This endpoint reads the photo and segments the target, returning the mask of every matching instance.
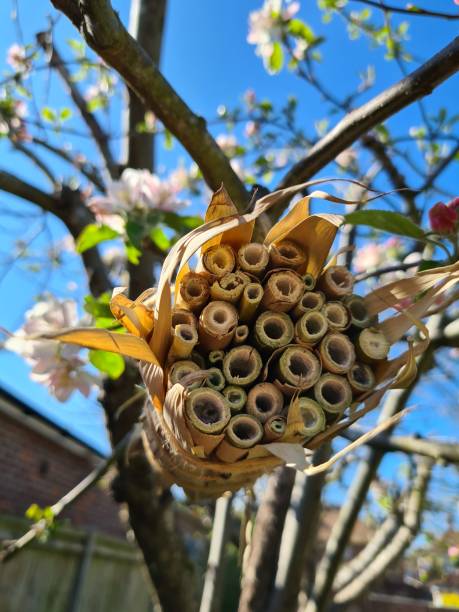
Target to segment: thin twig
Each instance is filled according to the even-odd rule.
[[[382,2],[378,2],[374,0],[352,0],[354,1],[386,11],[412,16],[433,17],[449,20],[455,20],[459,19],[459,14],[446,13],[428,9],[424,9],[416,6],[411,9],[386,4]]]

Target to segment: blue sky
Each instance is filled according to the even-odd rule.
[[[258,98],[268,98],[276,105],[282,105],[291,93],[298,97],[301,122],[310,134],[314,133],[314,122],[326,116],[324,104],[315,93],[286,70],[276,77],[267,75],[260,60],[246,41],[248,12],[260,7],[262,1],[235,2],[231,0],[189,2],[171,0],[167,18],[162,66],[164,74],[195,112],[212,120],[220,103],[230,107],[238,103],[246,89],[255,89]],[[31,239],[44,222],[47,230],[32,241],[30,248],[43,253],[53,238],[54,242],[66,234],[60,222],[48,217],[44,219],[33,207],[0,193],[0,205],[5,210],[20,213],[22,217],[0,216],[0,229],[3,241],[0,250],[0,291],[1,299],[0,324],[12,331],[21,324],[23,312],[33,304],[34,297],[46,288],[61,296],[71,296],[80,300],[87,293],[78,260],[69,256],[67,268],[37,273],[21,271],[9,260],[15,241],[20,238]],[[359,74],[369,63],[375,66],[377,79],[375,88],[362,101],[400,78],[400,73],[395,63],[384,61],[382,49],[373,49],[365,39],[350,43],[340,20],[336,17],[327,28],[322,23],[314,1],[304,0],[300,16],[307,20],[316,32],[327,36],[321,76],[338,95],[354,90],[359,81]],[[50,397],[45,389],[28,379],[28,366],[15,355],[1,351],[0,356],[0,383],[36,408],[100,450],[108,450],[103,416],[95,398],[88,401],[76,393],[65,405]],[[454,400],[456,385],[444,380],[441,388],[426,384],[412,401],[419,406],[401,426],[400,431],[422,431],[431,435],[450,435],[458,423],[452,412],[452,401],[446,402],[442,415],[432,413],[431,406],[437,403],[439,390],[450,400]],[[415,58],[426,59],[458,34],[455,24],[412,18],[410,29],[410,48]],[[33,12],[26,0],[18,0],[20,30],[25,41],[31,41],[36,32],[46,27],[52,5],[45,1],[35,3]],[[59,80],[43,71],[33,78],[38,105],[50,104],[56,107],[68,105]],[[14,171],[42,188],[48,188],[42,176],[19,155],[12,153],[7,143],[0,143],[1,167]],[[0,59],[12,42],[19,40],[17,26],[10,18],[11,4],[7,1],[0,4]],[[453,107],[459,92],[459,83],[456,77],[440,87],[428,102],[432,113],[442,106]],[[388,122],[394,133],[405,134],[408,127],[420,123],[419,110],[413,105]],[[176,143],[171,153],[158,146],[158,161],[161,166],[172,169],[185,154]],[[59,46],[69,55],[65,40],[77,37],[77,33],[62,16],[57,27]],[[121,101],[118,97],[107,120],[111,134],[119,134]],[[74,137],[72,141],[75,148],[94,158],[89,140]],[[454,192],[457,165],[445,174],[443,185]],[[129,4],[127,0],[113,2],[126,24]],[[204,202],[195,202],[193,206],[197,212],[204,210]],[[76,117],[68,125],[77,129],[82,126]],[[68,281],[78,282],[77,290],[69,290]],[[439,3],[454,11],[452,0]],[[412,176],[408,168],[403,168],[408,177]],[[1,266],[8,266],[8,272],[3,273]],[[215,135],[223,130],[215,127]]]

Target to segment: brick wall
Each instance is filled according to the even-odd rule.
[[[79,456],[70,450],[32,430],[24,423],[15,420],[0,412],[0,513],[23,516],[25,511],[33,502],[42,507],[53,504],[88,474],[94,468],[94,461],[101,461],[88,450],[87,457]],[[70,519],[73,525],[81,527],[93,527],[99,531],[113,535],[122,536],[125,531],[118,517],[118,504],[111,498],[108,478],[87,492],[59,517],[63,519]]]

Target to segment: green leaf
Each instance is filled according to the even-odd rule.
[[[151,229],[149,234],[152,241],[159,250],[165,251],[169,249],[171,242],[164,232],[160,227],[155,227]]]
[[[280,42],[276,41],[273,45],[273,50],[271,55],[268,61],[268,69],[271,74],[276,74],[282,69],[284,58],[283,50]]]
[[[196,228],[203,224],[202,218],[198,216],[181,216],[176,213],[172,212],[163,212],[163,220],[165,224],[179,233],[182,233]]]
[[[59,113],[59,119],[61,122],[69,120],[72,116],[72,110],[69,108],[65,107],[61,109]]]
[[[140,261],[140,258],[142,254],[141,250],[139,249],[131,243],[127,242],[125,245],[125,248],[126,256],[129,262],[134,265],[138,265]]]
[[[312,29],[305,23],[299,19],[291,19],[288,24],[289,33],[304,40],[309,44],[313,43],[316,38]]]
[[[164,129],[164,148],[167,150],[171,150],[173,147],[173,138],[171,133],[168,129]]]
[[[423,230],[404,215],[395,212],[382,210],[361,210],[345,215],[345,223],[368,226],[381,231],[408,237],[419,240],[425,240],[425,234]]]
[[[82,253],[102,242],[116,238],[121,234],[106,225],[89,224],[81,232],[76,241],[76,249],[78,253]]]
[[[109,305],[111,297],[109,293],[105,292],[99,296],[95,297],[89,294],[85,296],[84,301],[84,310],[95,318],[99,318],[100,317],[113,319]]]
[[[123,358],[120,354],[99,350],[91,350],[89,353],[89,359],[93,366],[103,373],[108,375],[110,379],[117,379],[121,376],[125,369],[125,363]]]
[[[127,235],[131,244],[137,248],[140,248],[142,239],[146,236],[146,231],[145,226],[129,218],[125,226],[126,232]]]
[[[51,108],[46,106],[42,108],[41,113],[42,118],[46,121],[52,123],[56,122],[57,118],[56,112]]]
[[[419,267],[419,271],[422,271],[439,267],[446,265],[445,262],[438,261],[432,260],[424,260],[420,262]]]

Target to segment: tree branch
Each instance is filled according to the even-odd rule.
[[[88,128],[112,178],[117,178],[118,172],[117,166],[109,147],[109,138],[106,132],[102,128],[93,113],[88,110],[86,101],[80,92],[58,51],[52,42],[48,32],[38,33],[36,37],[38,43],[49,56],[49,63],[51,67],[55,68],[68,90],[68,92]]]
[[[243,578],[238,612],[266,612],[271,590],[275,576],[279,551],[284,523],[295,478],[295,470],[287,467],[283,467],[275,470],[269,478],[268,484],[261,504],[257,512],[247,567]]]
[[[113,10],[109,0],[82,0],[78,3],[79,15],[75,11],[75,3],[68,0],[51,0],[52,4],[67,15],[78,28],[91,48],[119,73],[126,82],[155,114],[172,134],[179,140],[202,171],[204,178],[211,189],[216,190],[223,182],[239,210],[245,209],[249,197],[245,187],[232,168],[229,160],[224,154],[207,129],[205,120],[193,113],[162,75],[143,49],[128,33]]]
[[[403,14],[409,16],[414,16],[433,17],[442,18],[448,20],[455,20],[459,19],[459,14],[446,13],[418,7],[411,9],[389,5],[385,3],[374,0],[353,0],[363,4],[377,8],[384,11],[388,11],[395,13]]]
[[[94,222],[94,217],[85,205],[80,192],[65,186],[56,194],[48,194],[13,175],[5,171],[0,171],[0,189],[36,205],[45,211],[53,214],[63,221],[72,236],[76,239],[84,227]],[[83,262],[88,276],[88,280],[91,291],[95,296],[111,290],[112,286],[97,248],[92,248],[82,254]]]
[[[313,146],[305,157],[291,168],[279,185],[277,189],[286,187],[306,181],[319,171],[356,140],[375,126],[415,101],[429,94],[444,81],[454,74],[459,70],[459,37],[456,37],[453,41],[419,68],[360,107],[354,110],[347,115],[324,137]],[[281,215],[286,203],[281,203],[271,209],[270,216],[275,220]]]
[[[418,532],[420,527],[421,519],[426,493],[431,476],[433,463],[431,459],[422,458],[418,460],[416,474],[406,506],[403,519],[403,523],[386,547],[384,547],[372,562],[352,581],[334,596],[334,603],[341,604],[346,604],[355,599],[360,595],[399,558],[410,544]]]

